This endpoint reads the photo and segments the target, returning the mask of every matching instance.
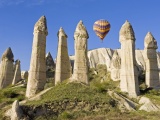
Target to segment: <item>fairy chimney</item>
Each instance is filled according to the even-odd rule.
[[[158,65],[157,60],[157,56],[156,49],[158,48],[157,43],[157,42],[153,36],[150,32],[148,32],[145,38],[144,43],[145,48],[144,49],[145,66],[146,70],[145,77],[145,81],[147,86],[153,88],[155,88],[160,85],[159,76]]]
[[[13,78],[12,85],[14,85],[20,81],[21,79],[21,73],[20,60],[17,60],[16,59],[15,63],[14,67],[15,65],[14,72],[14,77]]]
[[[44,16],[42,16],[37,22],[34,27],[34,36],[33,40],[32,53],[31,57],[29,73],[27,87],[26,93],[26,97],[32,97],[37,93],[43,90],[46,82],[46,61],[45,57],[46,53],[46,37],[48,34],[47,28],[47,24],[46,17]]]
[[[0,66],[0,89],[7,87],[7,86],[12,84],[13,77],[14,73],[13,64],[14,60],[14,56],[10,47],[3,53]]]
[[[71,65],[68,53],[67,40],[67,36],[64,31],[63,28],[59,28],[61,29],[59,30],[57,35],[58,37],[58,48],[56,62],[55,78],[55,86],[58,83],[62,82],[62,81],[67,79],[70,78],[71,74]]]
[[[133,29],[131,25],[127,20],[122,26],[120,30],[119,36],[120,34],[119,40],[121,44],[121,63],[120,82],[120,87],[121,91],[126,92],[128,92],[130,97],[137,97],[139,94],[138,74],[136,66],[135,51],[135,35]]]
[[[88,40],[87,40],[89,37],[88,33],[82,21],[80,21],[77,26],[74,34],[75,46],[75,59],[74,64],[73,79],[72,77],[73,81],[83,82],[82,83],[88,84],[88,63],[87,50],[88,52],[87,46],[88,46],[87,44]]]

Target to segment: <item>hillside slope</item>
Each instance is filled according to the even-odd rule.
[[[21,102],[20,107],[24,113],[22,117],[28,120],[105,120],[107,119],[112,120],[114,119],[119,120],[123,119],[127,120],[131,119],[138,120],[158,120],[160,116],[160,109],[158,108],[155,110],[153,106],[160,106],[160,90],[148,90],[142,87],[141,88],[141,95],[136,99],[129,98],[127,94],[120,92],[119,87],[119,81],[112,81],[110,78],[110,73],[108,73],[106,69],[107,69],[105,65],[98,65],[97,68],[93,68],[89,70],[90,85],[89,86],[79,83],[70,83],[69,80],[65,80],[62,84],[58,84],[57,86],[53,86],[50,90],[40,96],[39,99],[34,99],[30,101],[26,99],[27,102]],[[3,114],[12,106],[10,106],[15,99],[17,99],[20,101],[24,100],[25,87],[12,87],[12,86],[5,89],[1,90],[0,103],[2,108],[0,111],[2,120],[7,120],[11,119]],[[153,104],[147,104],[147,109],[152,109],[151,113],[143,110],[138,110],[144,105],[139,103],[139,101],[142,96],[145,97],[150,98]]]

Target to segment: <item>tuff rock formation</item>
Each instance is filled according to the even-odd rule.
[[[55,65],[54,61],[50,52],[49,51],[46,55],[46,71],[53,70],[55,69]]]
[[[21,73],[20,60],[16,60],[15,63],[14,77],[13,78],[12,85],[14,85],[20,81],[21,79]]]
[[[107,71],[110,72],[111,72],[111,67],[113,54],[115,50],[116,50],[118,54],[118,55],[121,59],[121,49],[116,49],[114,50],[109,48],[98,48],[96,49],[90,50],[88,51],[89,67],[92,68],[96,68],[99,64],[103,64],[107,66]],[[139,49],[135,50],[136,64],[136,66],[138,70],[138,75],[140,75],[144,70],[145,72],[145,65],[144,50],[137,50]],[[75,56],[69,56],[70,58],[71,63],[72,67],[73,68],[74,68],[74,64]],[[158,65],[159,70],[160,68],[160,54],[158,53],[156,53],[157,57]],[[160,75],[160,72],[159,73]],[[119,79],[120,81],[120,78]]]
[[[111,79],[115,81],[120,80],[120,71],[121,63],[121,59],[118,54],[117,50],[115,50],[113,56],[112,55],[111,66]]]
[[[144,51],[145,62],[146,64],[145,63],[146,67],[145,65],[146,69],[145,80],[147,86],[150,87],[154,88],[160,85],[159,77],[159,73],[157,60],[157,56],[156,49],[158,48],[157,43],[155,39],[150,32],[148,32],[145,38],[144,45],[145,46]]]
[[[120,81],[120,87],[121,91],[126,92],[128,92],[130,97],[137,97],[139,94],[138,74],[136,66],[135,51],[135,37],[133,29],[131,25],[127,20],[122,26],[119,33],[120,37],[119,40],[121,44],[121,64]]]
[[[21,79],[27,80],[28,78],[28,71],[21,71]]]
[[[32,97],[37,93],[44,89],[44,86],[46,82],[46,63],[45,59],[46,49],[46,37],[48,34],[47,28],[47,24],[46,17],[44,16],[42,16],[35,25],[34,28],[34,36],[33,41],[32,52],[30,66],[29,74],[28,79],[26,94],[26,97]]]
[[[135,111],[136,107],[138,104],[121,95],[122,94],[119,94],[113,91],[108,91],[108,93],[116,102],[117,100],[118,106],[121,112],[131,111]]]
[[[14,56],[10,47],[3,53],[0,66],[0,89],[4,88],[11,84],[12,84],[12,83],[14,72],[13,64],[14,60]]]
[[[77,26],[74,34],[75,46],[75,59],[74,64],[73,79],[72,77],[73,81],[83,82],[82,83],[88,84],[88,64],[87,49],[87,39],[89,38],[88,33],[82,21],[80,21]]]
[[[139,110],[143,110],[148,112],[155,111],[160,111],[160,106],[153,103],[152,102],[149,98],[145,97],[141,97],[140,101],[139,99],[139,104],[143,105],[139,108]]]
[[[64,31],[63,28],[59,28],[61,29],[59,30],[57,35],[58,37],[59,42],[58,43],[58,48],[56,62],[55,78],[55,86],[58,82],[59,83],[66,79],[70,78],[71,74],[71,64],[69,58],[68,52],[67,41],[67,36]]]
[[[19,101],[17,100],[16,99],[12,105],[11,114],[10,113],[11,120],[20,120],[22,116],[23,113],[19,105]]]
[[[114,52],[115,51],[109,48],[99,48],[97,49],[96,49],[88,51],[89,66],[91,68],[96,68],[98,64],[105,64],[107,66],[107,70],[111,71],[110,70],[110,66],[111,60]]]

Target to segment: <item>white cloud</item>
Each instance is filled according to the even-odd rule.
[[[50,2],[54,3],[52,2],[56,3],[59,3],[64,2],[62,3],[66,2],[72,4],[80,0],[0,0],[0,7],[11,6],[19,5],[24,4],[26,6],[35,6],[45,4],[52,3]],[[92,2],[96,0],[94,0],[81,0],[84,2]],[[75,4],[74,5],[75,7]]]
[[[0,7],[14,5],[18,5],[26,1],[27,0],[13,0],[15,1],[11,0],[0,0]]]
[[[49,1],[53,1],[51,0],[0,0],[0,7],[11,6],[15,5],[19,5],[25,3],[25,5],[29,6],[36,5],[40,5],[44,3],[48,3]]]

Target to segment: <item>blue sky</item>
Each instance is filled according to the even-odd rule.
[[[79,21],[82,20],[87,29],[89,34],[88,45],[88,49],[92,49],[104,47],[109,48],[115,49],[120,48],[119,37],[119,31],[123,23],[127,20],[132,24],[135,33],[136,39],[136,48],[143,49],[144,47],[144,37],[149,30],[153,35],[157,41],[159,48],[160,46],[160,0],[0,0],[0,13],[1,17],[0,22],[0,57],[8,47],[11,47],[15,57],[13,58],[21,60],[21,70],[27,70],[29,69],[33,37],[33,27],[36,22],[42,15],[46,15],[47,21],[48,31],[46,52],[50,51],[54,59],[57,53],[57,46],[58,42],[57,33],[60,27],[63,27],[65,31],[68,36],[68,50],[70,55],[74,54],[74,41],[73,37],[76,26]],[[93,23],[99,19],[105,19],[109,21],[111,25],[111,30],[105,38],[102,44],[100,40],[96,35],[93,30]],[[157,50],[160,51],[160,48]]]

